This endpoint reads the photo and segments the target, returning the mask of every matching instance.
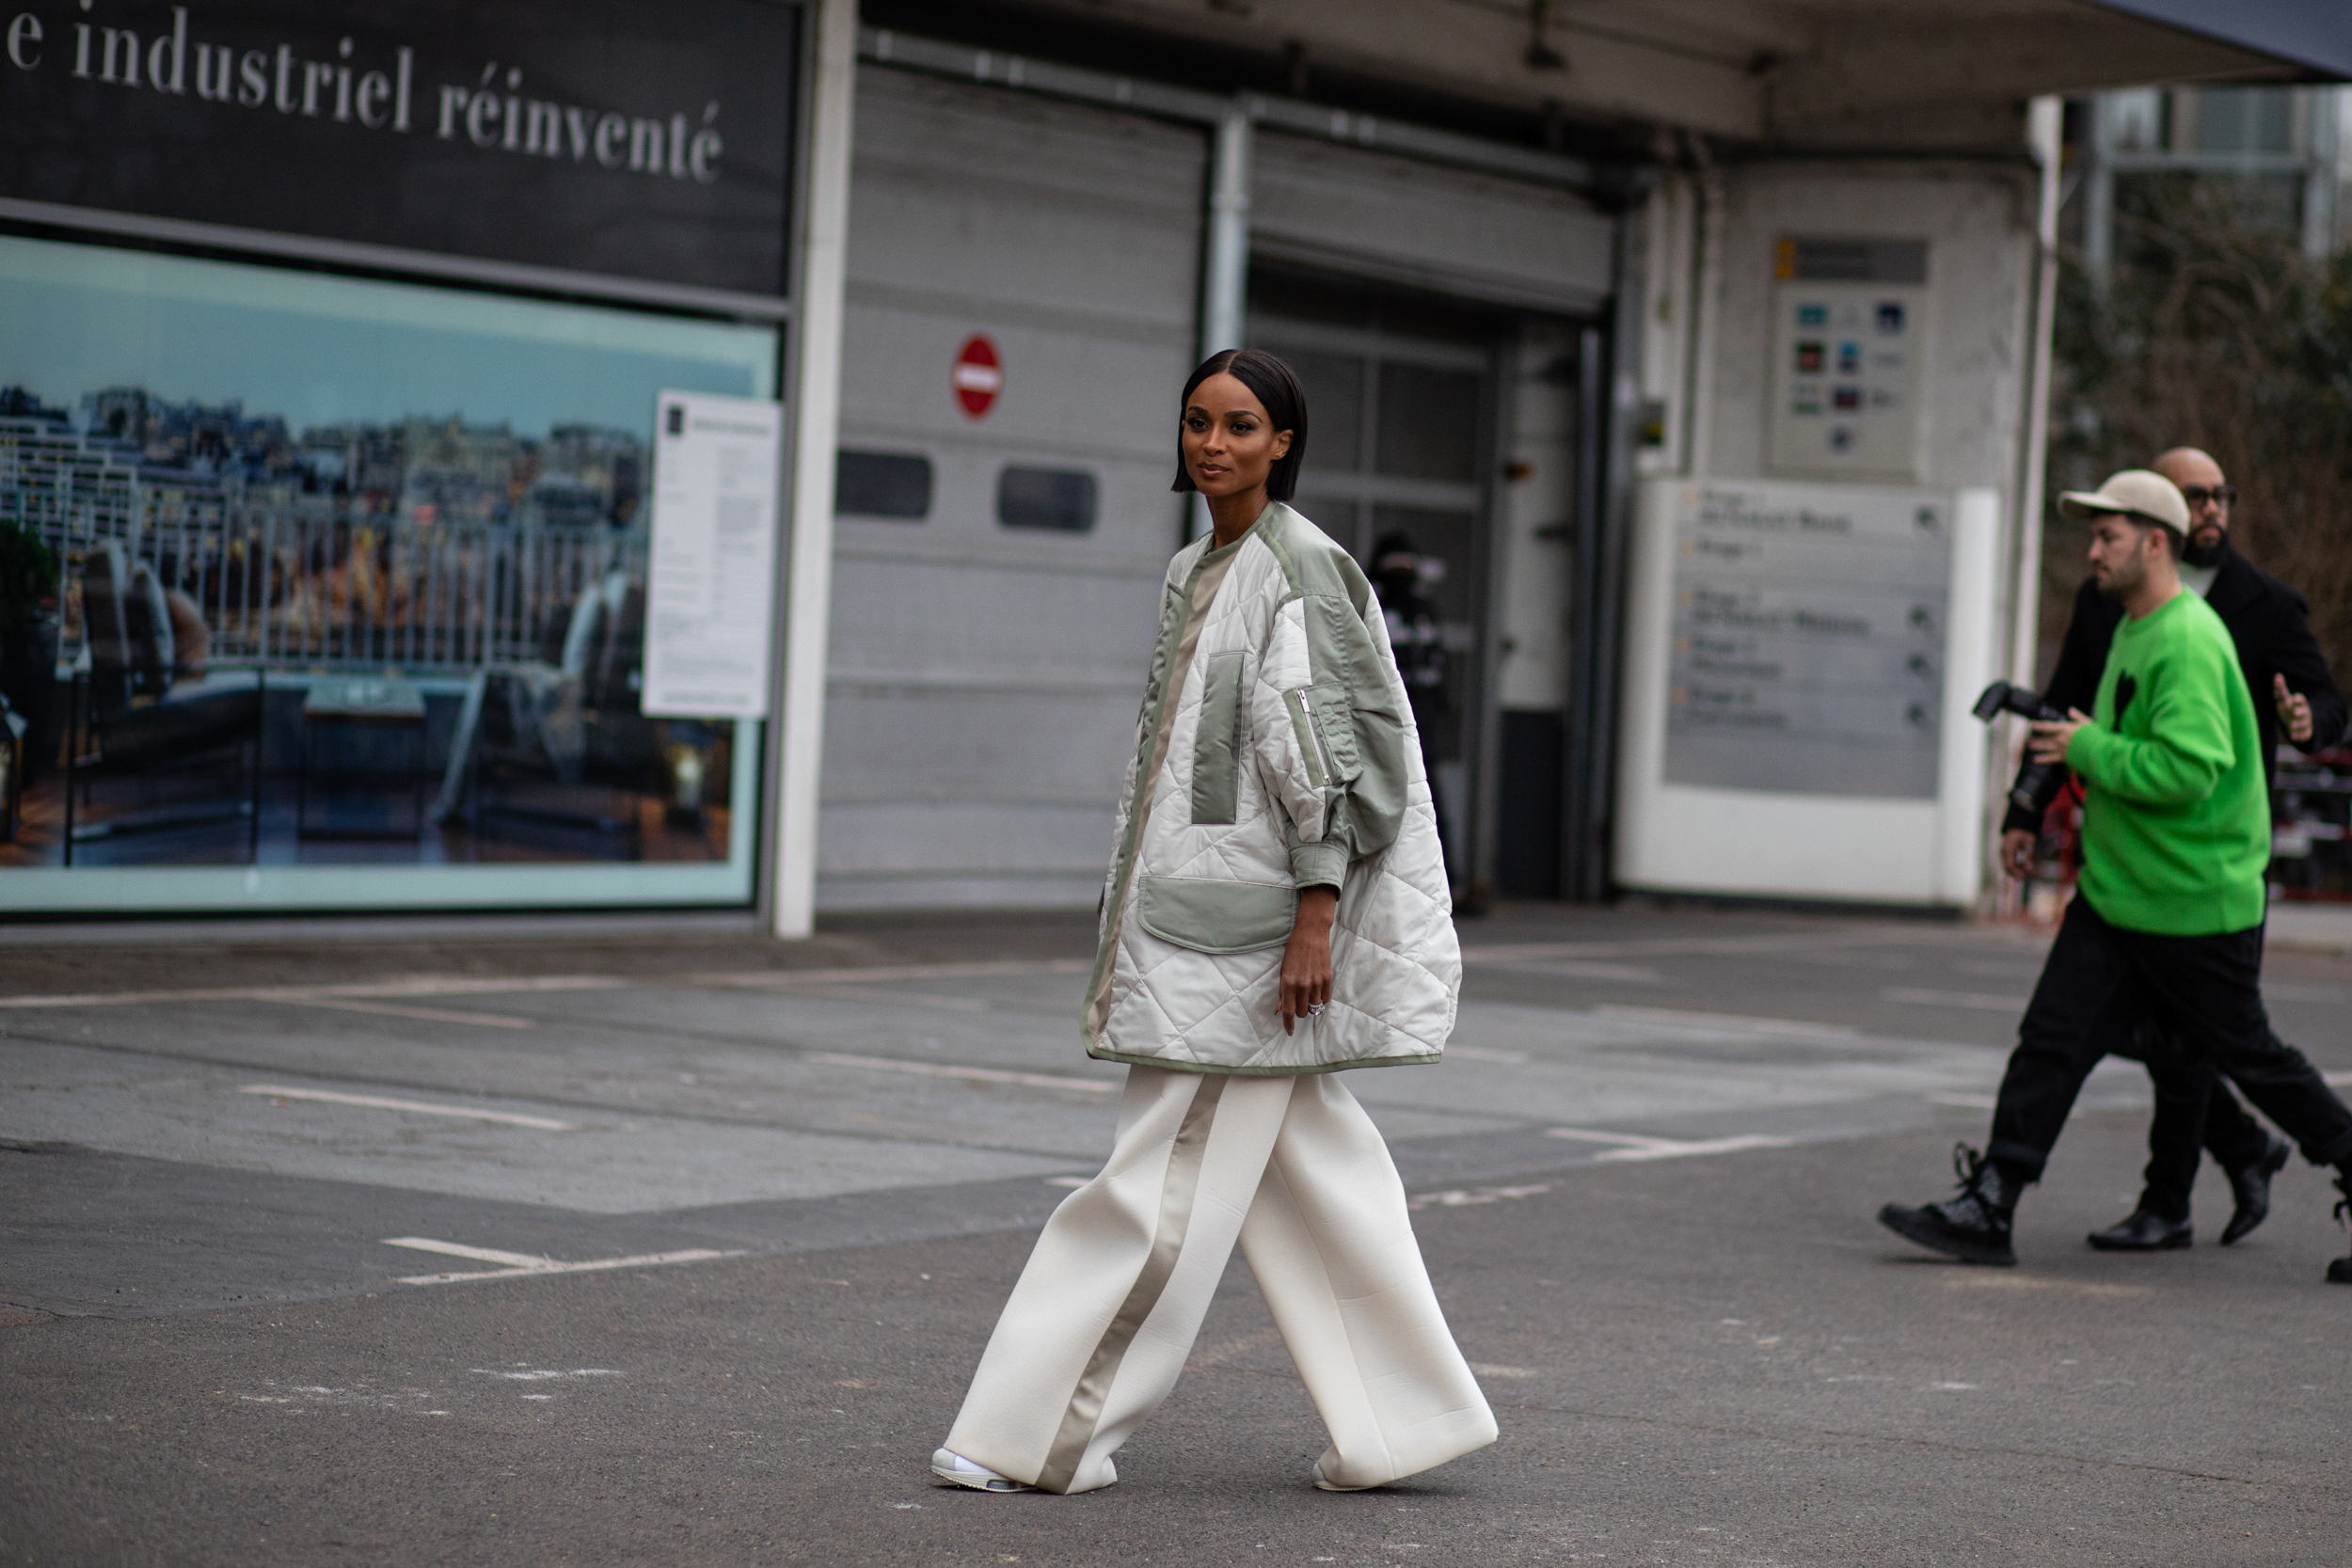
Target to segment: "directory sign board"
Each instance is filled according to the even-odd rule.
[[[1926,333],[1928,245],[1920,241],[1782,239],[1776,248],[1769,412],[1768,464],[1774,472],[1906,481],[1916,478]]]
[[[1681,485],[1674,524],[1673,609],[1665,777],[1668,783],[1828,795],[1927,800],[1937,792],[1951,542],[1950,499],[1931,493],[1845,486],[1746,485],[1714,481]]]
[[[664,391],[659,397],[643,710],[650,718],[757,718],[767,713],[777,530],[782,405],[760,400]]]
[[[0,14],[0,201],[98,210],[771,295],[784,293],[798,8],[758,0],[18,0]]]

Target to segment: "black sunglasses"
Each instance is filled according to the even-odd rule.
[[[2237,491],[2235,485],[2226,483],[2216,486],[2185,485],[2179,487],[2183,498],[2193,508],[2201,506],[2210,500],[2224,507],[2232,505],[2236,499]]]

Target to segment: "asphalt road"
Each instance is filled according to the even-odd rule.
[[[2352,1560],[2352,1291],[2319,1282],[2344,1242],[2322,1172],[2291,1166],[2272,1222],[2243,1244],[2137,1259],[2090,1253],[2080,1237],[2130,1207],[2143,1153],[2145,1084],[2123,1063],[2104,1068],[2020,1220],[2018,1270],[1972,1270],[1919,1256],[1870,1222],[1879,1202],[1942,1195],[1954,1138],[1976,1140],[2044,938],[2013,928],[1640,909],[1507,913],[1473,926],[1463,1022],[1448,1063],[1351,1079],[1392,1140],[1442,1300],[1503,1424],[1498,1446],[1394,1489],[1334,1497],[1307,1484],[1319,1428],[1245,1268],[1233,1267],[1178,1393],[1121,1455],[1119,1486],[1077,1499],[938,1488],[925,1468],[1040,1219],[1106,1148],[1117,1070],[1083,1059],[1072,1025],[1084,922],[853,922],[802,948],[728,936],[0,950],[0,1562],[1037,1563],[2330,1564]],[[2352,1073],[2352,960],[2276,951],[2265,978],[2278,1025],[2333,1074]],[[2208,1171],[2197,1218],[2210,1239],[2229,1201]]]

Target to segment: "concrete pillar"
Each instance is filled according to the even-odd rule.
[[[805,194],[788,394],[793,465],[788,492],[790,532],[786,554],[780,705],[773,722],[775,798],[769,900],[772,928],[779,938],[804,938],[812,933],[817,864],[818,788],[824,718],[834,511],[857,28],[856,0],[819,0],[814,19],[813,100],[806,123]]]

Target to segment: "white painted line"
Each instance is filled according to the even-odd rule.
[[[1119,1093],[1123,1084],[1072,1077],[827,1053],[810,1053],[801,1059],[833,1065],[925,1076],[1021,1085],[1028,1086],[1098,1094]]]
[[[515,1268],[536,1269],[552,1266],[553,1260],[542,1256],[528,1255],[477,1247],[428,1238],[404,1237],[385,1239],[384,1244],[501,1264]]]
[[[2012,1014],[2021,1013],[2028,1004],[2029,998],[1993,993],[1888,987],[1880,992],[1882,999],[1893,1003],[1932,1007],[1972,1009]]]
[[[1757,1148],[1790,1147],[1795,1139],[1762,1135],[1739,1135],[1708,1140],[1688,1141],[1567,1128],[1548,1129],[1547,1135],[1558,1138],[1618,1145],[1595,1155],[1597,1161],[1630,1163],[1699,1156]]]
[[[1758,1034],[1794,1037],[1853,1037],[1860,1032],[1851,1026],[1772,1018],[1732,1015],[1631,1006],[1606,1005],[1591,1009],[1595,1015],[1630,1022],[1720,1033]]]
[[[551,1118],[464,1106],[449,1105],[326,1090],[266,1085],[243,1085],[238,1092],[253,1095],[455,1117],[549,1131],[575,1131],[576,1124]]]
[[[1091,972],[1091,959],[983,961],[912,965],[780,971],[701,973],[680,976],[676,983],[690,985],[729,986],[761,989],[804,985],[861,984],[898,981],[1044,974],[1084,974]]]
[[[263,998],[290,1005],[369,1014],[398,1017],[482,1027],[531,1029],[538,1026],[534,1019],[511,1015],[496,1015],[421,1007],[414,1006],[317,996]]]
[[[1927,1095],[1928,1101],[1938,1105],[1977,1110],[1991,1110],[1997,1106],[1997,1099],[1992,1095],[1947,1092],[1939,1092]]]
[[[2352,1072],[2340,1071],[2322,1073],[2324,1081],[2332,1086],[2341,1087],[2352,1086]]]
[[[748,1256],[749,1249],[716,1250],[689,1248],[681,1251],[577,1262],[553,1262],[534,1259],[530,1265],[476,1273],[459,1273],[397,1277],[396,1283],[422,1286],[496,1279],[539,1276],[671,1265]]]
[[[470,976],[411,976],[381,981],[313,987],[254,987],[13,996],[0,997],[0,1008],[58,1008],[201,1001],[269,1001],[303,1004],[325,998],[349,999],[475,995],[622,989],[635,982],[619,978],[581,975],[500,978]]]

